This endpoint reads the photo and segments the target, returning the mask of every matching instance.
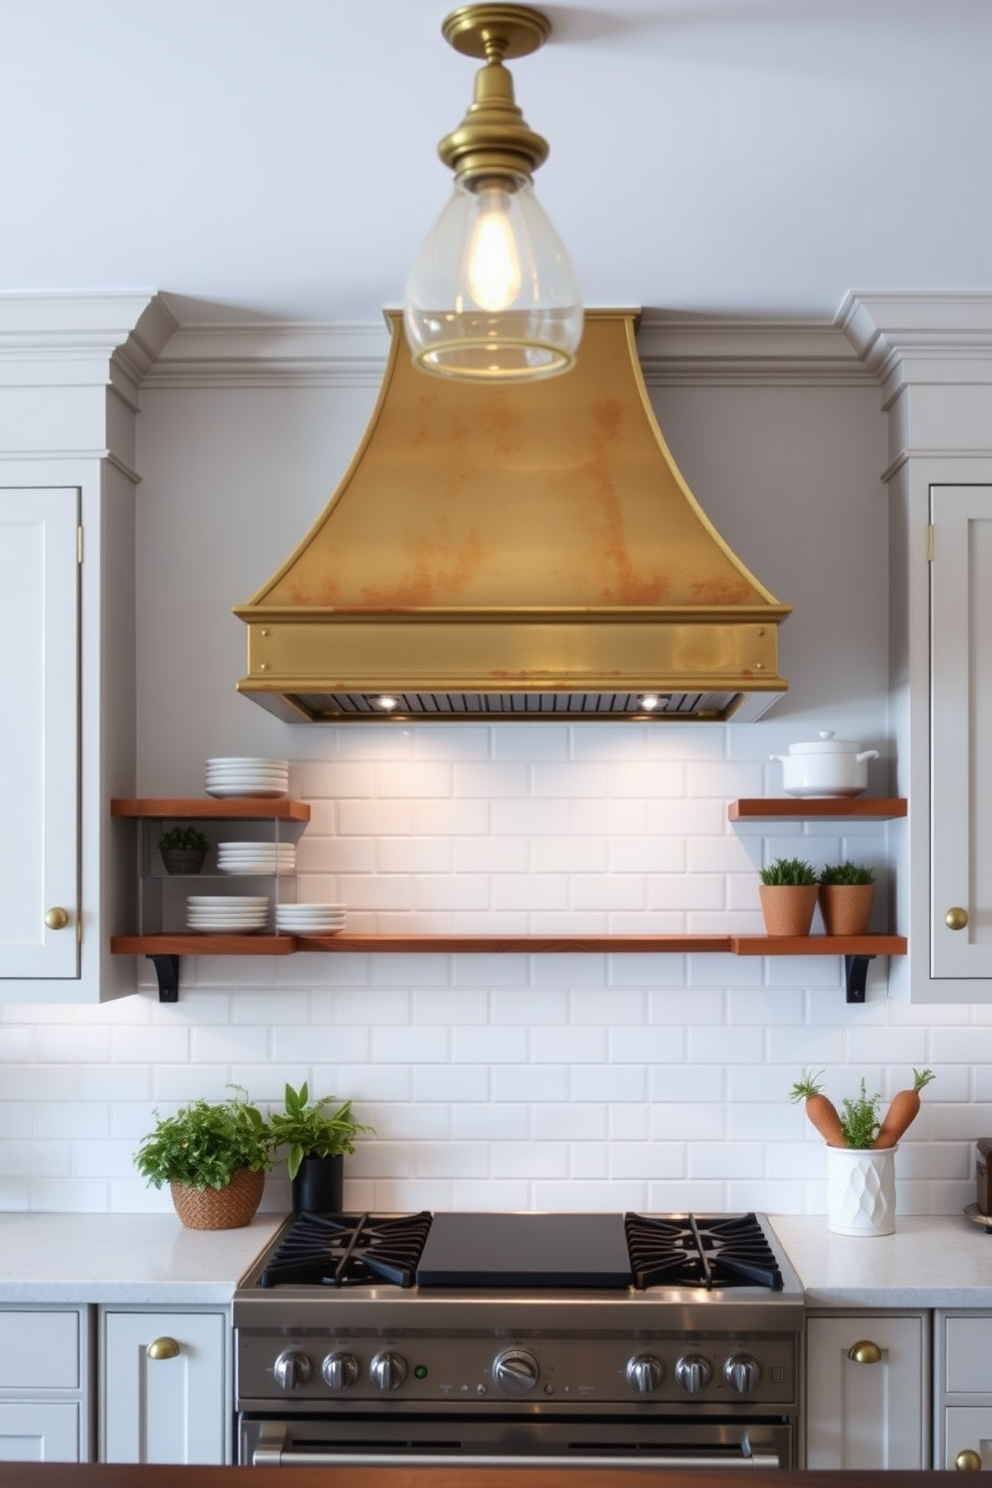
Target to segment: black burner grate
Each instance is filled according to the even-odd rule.
[[[626,1214],[625,1227],[635,1287],[641,1290],[659,1286],[677,1286],[708,1290],[757,1285],[774,1291],[783,1289],[783,1275],[760,1223],[753,1213],[728,1217],[673,1216],[657,1218]]]
[[[431,1215],[427,1211],[391,1219],[364,1215],[350,1217],[308,1213],[299,1215],[267,1261],[259,1278],[259,1286],[269,1288],[297,1283],[341,1288],[383,1281],[405,1288],[414,1286],[417,1264],[431,1224]]]

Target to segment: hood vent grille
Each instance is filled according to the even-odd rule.
[[[788,685],[778,674],[778,625],[790,612],[748,571],[708,521],[675,465],[651,409],[635,350],[636,311],[588,311],[576,366],[567,375],[527,387],[475,385],[426,377],[411,364],[399,312],[388,312],[393,343],[376,407],[357,453],[327,507],[293,554],[250,602],[234,611],[248,626],[248,672],[238,690],[287,722],[560,720],[749,721],[763,714]]]

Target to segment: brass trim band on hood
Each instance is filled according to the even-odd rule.
[[[576,368],[567,377],[525,387],[490,387],[428,379],[411,365],[399,312],[388,312],[393,340],[379,398],[362,442],[329,505],[281,569],[237,614],[249,626],[248,672],[237,688],[287,721],[343,722],[356,719],[639,718],[747,721],[760,715],[788,685],[777,673],[777,628],[788,612],[728,548],[690,493],[655,422],[636,357],[636,311],[590,311]],[[657,700],[651,712],[640,703],[648,693]],[[384,693],[393,700],[390,712],[378,706]]]

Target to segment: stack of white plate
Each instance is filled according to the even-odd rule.
[[[223,872],[231,874],[252,875],[287,874],[295,873],[295,843],[249,842],[220,842],[218,846],[218,867]]]
[[[287,795],[289,787],[289,766],[286,760],[239,757],[220,757],[206,760],[205,781],[207,794],[217,797],[245,797],[272,798]]]
[[[301,936],[316,936],[336,933],[344,928],[347,906],[340,904],[297,903],[276,905],[276,925],[278,930]]]
[[[192,930],[205,933],[223,933],[246,934],[264,928],[268,922],[269,901],[267,896],[189,896],[187,900],[187,925]]]

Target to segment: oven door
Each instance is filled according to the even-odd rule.
[[[464,1465],[574,1466],[678,1468],[788,1469],[795,1466],[793,1424],[781,1417],[743,1421],[685,1418],[658,1420],[609,1416],[583,1419],[463,1416],[459,1415],[420,1415],[382,1420],[356,1415],[241,1416],[239,1422],[239,1463],[253,1466],[378,1465],[439,1465],[456,1461]]]

